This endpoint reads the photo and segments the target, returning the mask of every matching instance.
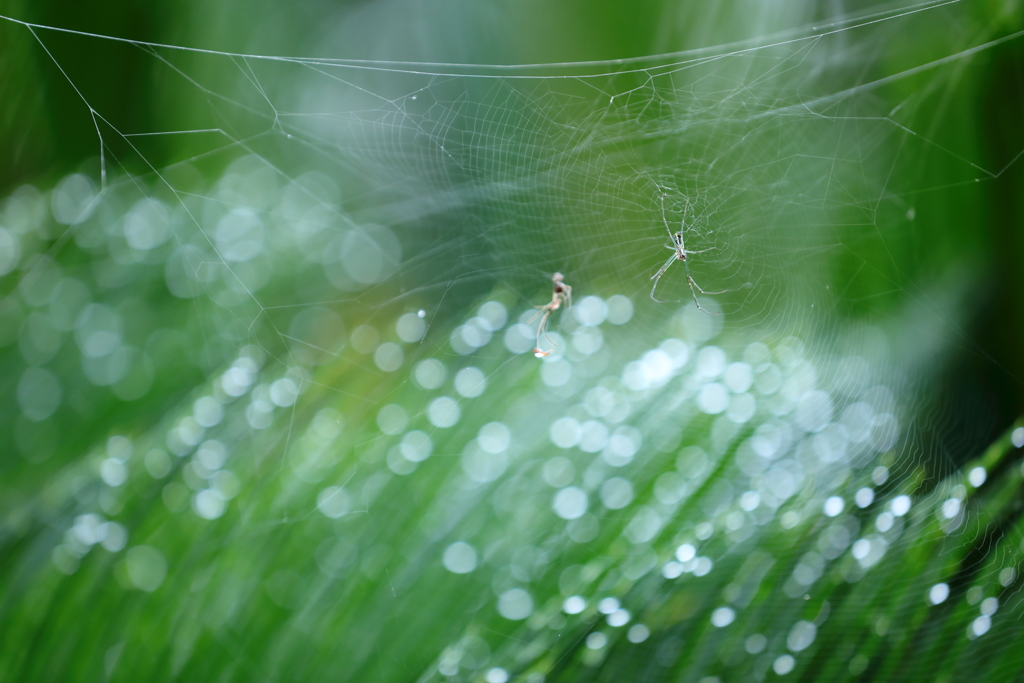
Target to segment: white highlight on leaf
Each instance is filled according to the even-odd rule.
[[[556,494],[552,504],[555,513],[560,517],[567,520],[571,520],[579,518],[587,511],[588,503],[588,498],[586,493],[581,488],[571,486],[562,489]]]
[[[457,574],[464,574],[472,572],[477,567],[477,555],[476,551],[470,544],[461,541],[450,544],[446,549],[443,555],[443,563],[446,569]]]
[[[515,621],[526,619],[533,611],[534,605],[532,597],[526,590],[519,588],[514,588],[504,592],[499,596],[498,605],[498,611],[504,618]]]

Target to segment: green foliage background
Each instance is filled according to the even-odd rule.
[[[899,8],[805,3],[775,8],[749,3],[265,3],[0,2],[3,17],[80,34],[0,21],[0,187],[6,200],[0,225],[17,234],[17,261],[0,285],[0,680],[526,680],[1010,680],[1020,668],[1020,433],[1024,285],[1015,258],[1024,246],[1022,15],[1020,2],[954,3],[826,39],[831,20]],[[340,294],[291,242],[295,221],[271,211],[267,276],[237,268],[239,282],[261,281],[258,300],[248,301],[214,265],[193,267],[190,293],[169,290],[173,242],[129,259],[115,229],[142,196],[194,211],[227,185],[240,205],[262,205],[257,154],[287,178],[326,167],[327,137],[300,151],[269,134],[245,67],[282,101],[302,77],[298,67],[106,40],[87,34],[234,53],[457,64],[540,64],[527,84],[459,78],[485,70],[461,66],[440,83],[481,108],[455,124],[482,161],[454,172],[387,140],[333,175],[353,223],[401,226],[403,262],[392,280]],[[757,388],[776,370],[792,385],[854,403],[861,383],[889,385],[903,429],[899,441],[835,467],[807,462],[803,487],[763,515],[739,502],[756,478],[740,466],[748,440],[796,409],[797,400],[759,387],[758,413],[732,424],[699,409],[698,359],[710,347],[757,369]],[[548,384],[541,362],[505,351],[501,331],[475,354],[453,352],[448,338],[487,301],[500,301],[514,323],[547,297],[551,271],[567,271],[577,296],[627,294],[634,312],[628,324],[603,323],[604,365],[580,357],[571,390]],[[795,72],[757,87],[770,69],[752,59],[695,72],[735,82],[730,90],[673,87],[688,109],[631,104],[595,125],[593,83],[640,92],[663,60],[592,67],[567,63],[635,58],[761,40],[810,24],[821,39]],[[650,188],[667,193],[674,222],[694,196],[696,224],[721,219],[720,252],[706,257],[731,287],[721,318],[703,317],[685,297],[660,309],[646,298],[652,251],[667,255]],[[119,313],[122,338],[147,359],[110,386],[92,381],[75,346],[75,323],[38,335],[33,325],[77,312],[63,277],[86,284],[85,298]],[[620,470],[590,452],[553,447],[548,433],[552,417],[585,419],[596,387],[628,397],[641,450]],[[430,357],[445,361],[449,385],[461,368],[479,368],[489,388],[480,396],[461,392],[457,425],[441,429],[427,407],[434,396],[411,368]],[[99,128],[109,182],[89,219],[69,228],[50,210],[59,180],[79,171],[100,185]],[[616,379],[664,339],[680,339],[689,360],[668,384],[632,391]],[[569,459],[590,499],[588,515],[569,522],[554,514],[545,467],[555,456]],[[473,479],[470,450],[480,429],[497,420],[514,435],[500,477]],[[571,171],[552,161],[582,122],[622,134]],[[383,405],[402,406],[410,428],[429,433],[434,452],[423,462],[397,457],[399,438],[379,416]],[[37,366],[59,379],[64,402],[44,418],[27,418],[24,379]],[[769,133],[757,122],[769,96],[791,107],[865,84],[870,92],[830,104],[820,125],[805,111],[777,116]],[[352,337],[359,325],[370,325],[404,353],[401,372],[388,373]],[[116,133],[188,130],[202,119],[248,145],[242,151],[201,136],[122,137]],[[449,572],[442,558],[455,541],[471,544],[478,555],[470,574]],[[629,480],[632,500],[623,508],[598,505],[601,487],[612,475]],[[393,95],[422,85],[419,75],[351,76]],[[225,445],[230,459],[197,476],[198,444],[210,437]],[[212,395],[222,415],[183,446],[170,435],[191,427]],[[424,342],[403,342],[395,320],[429,310]],[[511,619],[498,603],[513,590],[529,591],[529,616]],[[315,304],[324,316],[295,340],[296,310]],[[252,395],[223,393],[233,367],[248,372]],[[565,346],[583,326],[568,313],[551,319]],[[613,626],[599,606],[608,597],[628,611],[628,625]],[[326,486],[341,487],[344,514],[324,515]],[[685,543],[714,565],[701,575],[683,560]],[[828,166],[848,194],[838,201],[820,184]],[[865,380],[838,363],[845,354],[866,359]],[[220,514],[199,514],[204,490],[222,498]],[[176,235],[201,222],[178,210],[169,220]],[[887,112],[907,135],[867,119],[867,112]],[[298,386],[302,395],[269,402],[274,387]],[[266,428],[252,427],[256,402],[269,406]],[[725,159],[745,173],[730,176],[711,163]],[[686,279],[676,272],[663,283],[685,293]],[[822,512],[833,495],[842,498],[841,514]],[[531,127],[539,108],[561,115]],[[948,598],[928,601],[936,584],[948,586]],[[586,598],[578,614],[565,608],[571,596]],[[862,488],[874,492],[867,505],[852,502]],[[553,78],[608,73],[602,81]],[[750,140],[730,155],[723,140]]]

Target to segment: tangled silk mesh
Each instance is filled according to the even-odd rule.
[[[925,96],[988,44],[959,45],[930,62],[914,63],[892,41],[940,8],[921,4],[751,42],[623,62],[500,67],[273,58],[137,44],[184,98],[174,131],[128,131],[79,91],[99,136],[96,170],[66,176],[51,191],[22,186],[3,203],[0,268],[18,283],[3,305],[5,352],[20,365],[9,429],[27,467],[46,467],[63,447],[53,425],[87,435],[67,467],[54,468],[46,497],[16,507],[9,528],[27,536],[38,518],[60,532],[45,549],[46,572],[59,573],[65,604],[92,604],[108,617],[95,670],[154,679],[207,675],[402,680],[576,680],[628,674],[632,680],[742,680],[812,670],[843,678],[1007,672],[1014,666],[1020,533],[1004,524],[998,501],[1021,477],[1012,471],[985,497],[977,490],[1024,434],[1015,432],[962,470],[925,438],[918,391],[939,348],[915,347],[914,363],[901,354],[910,333],[884,311],[861,308],[881,281],[912,308],[930,306],[896,265],[915,233],[915,202],[932,190],[999,176],[914,129]],[[681,264],[668,269],[652,302],[649,279],[669,255],[661,203],[671,230],[683,230],[695,282],[724,294],[693,303]],[[573,287],[573,305],[551,316],[549,356],[534,360],[536,307],[548,301],[555,270]],[[182,161],[155,167],[149,147],[167,135],[181,141]],[[96,428],[107,406],[138,403],[143,417]],[[936,180],[921,172],[922,159],[951,158],[953,173]],[[935,337],[957,314],[946,310],[923,325]],[[53,31],[25,25],[45,47]],[[75,65],[54,60],[73,86]],[[143,638],[158,632],[159,658]],[[83,48],[105,37],[78,35]]]

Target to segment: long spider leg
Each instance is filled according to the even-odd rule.
[[[536,346],[539,349],[541,336],[544,336],[554,347],[555,345],[547,335],[546,328],[547,322],[551,312],[550,308],[545,307],[546,309],[537,329]]]
[[[706,294],[713,295],[723,294],[729,291],[728,289],[724,290],[714,291],[707,291],[702,289],[688,273],[689,278],[693,284],[702,294]]]
[[[695,281],[690,274],[688,265],[684,260],[684,265],[687,275],[688,284],[690,288],[696,307],[703,312],[709,315],[718,315],[718,313],[709,312],[701,306],[696,296],[695,288],[703,294],[722,294],[729,290],[724,290],[713,292],[708,292],[702,289]]]
[[[661,276],[665,273],[673,261],[677,260],[677,256],[674,254],[669,259],[654,276],[649,279],[654,280],[651,292],[651,297],[655,302],[664,303],[667,301],[658,300],[654,295],[656,288]]]
[[[694,280],[693,282],[694,286],[703,294],[713,295],[717,295],[726,293],[729,291],[728,289],[715,291],[709,291],[703,290]],[[692,280],[692,276],[690,279]]]
[[[674,237],[672,231],[669,226],[667,220],[665,209],[665,196],[662,194],[660,198],[661,202],[661,210],[664,223],[670,238],[670,240],[674,241]]]
[[[718,248],[713,246],[706,249],[694,251],[686,250],[687,255],[693,254],[697,254],[704,253],[710,251],[715,250]]]
[[[692,277],[688,276],[688,283],[690,286],[691,293],[697,309],[709,315],[716,315],[719,313],[713,313],[708,311],[701,306],[696,296],[696,292],[693,287],[697,284],[693,281]]]
[[[530,324],[539,316],[548,309],[549,305],[543,305],[541,306],[536,306],[533,308],[540,309],[524,324]]]
[[[541,332],[547,341],[553,345],[551,346],[558,346],[553,341],[548,334],[547,329],[547,324],[554,309],[549,309],[545,315],[540,326],[539,327],[538,331]]]

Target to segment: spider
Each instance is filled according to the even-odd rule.
[[[553,287],[552,299],[549,303],[535,308],[539,309],[537,313],[527,324],[533,321],[538,315],[542,315],[537,331],[536,344],[533,352],[536,357],[541,358],[548,356],[553,350],[544,351],[540,350],[540,340],[542,335],[555,347],[554,343],[547,334],[546,328],[550,315],[561,307],[562,303],[566,303],[566,308],[571,308],[571,295],[572,287],[564,282],[564,276],[557,271],[552,277]]]
[[[686,276],[696,307],[700,310],[710,315],[717,315],[717,313],[711,313],[701,307],[696,295],[696,290],[704,294],[722,294],[729,290],[709,292],[702,289],[694,280],[690,274],[687,261],[689,255],[704,253],[715,249],[715,247],[697,251],[689,251],[685,249],[684,241],[685,217],[681,222],[680,230],[674,233],[670,229],[665,212],[665,195],[660,196],[663,221],[674,246],[665,247],[674,250],[673,254],[652,278],[654,282],[651,292],[651,299],[659,303],[666,303],[655,298],[656,287],[661,277],[674,261],[681,261],[686,271]]]

